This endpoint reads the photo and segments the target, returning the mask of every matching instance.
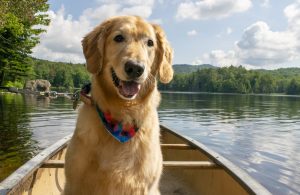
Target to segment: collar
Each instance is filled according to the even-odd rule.
[[[113,120],[111,114],[109,113],[105,113],[101,111],[97,104],[96,105],[96,109],[101,120],[106,130],[117,140],[122,143],[124,143],[130,140],[136,133],[139,129],[136,125],[124,125],[120,122],[117,122]]]

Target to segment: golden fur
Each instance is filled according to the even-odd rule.
[[[125,143],[120,143],[106,131],[98,115],[94,106],[84,104],[80,108],[75,131],[67,150],[65,171],[66,175],[66,181],[64,195],[84,195],[88,194],[115,195],[156,195],[160,194],[158,189],[159,181],[162,170],[162,157],[159,136],[159,123],[157,110],[160,100],[160,95],[156,86],[156,77],[165,84],[173,78],[173,70],[171,65],[172,57],[172,50],[162,30],[158,25],[150,24],[137,16],[119,16],[105,21],[98,26],[83,39],[82,43],[88,71],[92,74],[92,88],[91,95],[94,102],[105,112],[110,112],[113,118],[125,124],[134,122],[140,129],[131,140]],[[113,83],[111,76],[111,68],[113,68],[120,79],[125,80],[124,63],[128,60],[135,60],[145,64],[145,71],[139,80],[141,88],[135,98],[130,100],[121,97]],[[114,42],[114,37],[118,34],[125,36],[126,41],[119,43]],[[150,47],[146,44],[149,39],[153,40],[154,46]]]

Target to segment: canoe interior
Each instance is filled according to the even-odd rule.
[[[225,170],[221,167],[213,167],[199,168],[187,165],[188,166],[181,168],[172,168],[172,166],[165,167],[163,173],[160,186],[162,195],[208,195],[216,195],[220,194],[225,195],[233,195],[254,194],[246,188],[241,183]],[[61,194],[65,182],[64,169],[62,168],[39,168],[30,175],[26,177],[26,180],[23,180],[7,194],[28,194],[32,195],[51,194],[55,195]],[[214,163],[214,159],[210,159],[204,152],[195,147],[186,147],[182,145],[182,147],[162,147],[164,161],[179,161],[181,162],[206,161]],[[161,138],[162,144],[187,144],[192,145],[185,140],[179,137],[166,129],[162,128]],[[63,161],[65,156],[66,148],[65,146],[51,156],[49,160],[58,160]]]
[[[199,195],[238,195],[249,194],[249,193],[222,168],[216,169],[191,169],[188,168],[184,169],[165,169],[162,177],[161,190],[162,194]],[[163,149],[163,155],[164,161],[210,161],[210,159],[203,153],[196,148],[193,149],[183,150]],[[179,144],[186,143],[186,141],[167,131],[162,131],[162,143],[170,143]]]
[[[54,195],[60,195],[64,186],[65,177],[64,174],[64,169],[62,168],[40,168],[35,172],[34,173],[30,183],[30,186],[26,188],[25,189],[22,193],[18,192],[17,194],[32,195],[45,195],[49,194]],[[66,151],[66,147],[65,147],[52,157],[49,159],[58,160],[64,160],[65,155]]]

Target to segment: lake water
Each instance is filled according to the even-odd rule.
[[[201,142],[222,155],[247,172],[274,194],[300,194],[300,97],[220,94],[190,93],[162,93],[163,97],[159,111],[160,119],[162,123],[181,133]],[[72,133],[76,119],[76,112],[72,110],[72,105],[69,99],[63,98],[54,99],[36,98],[32,96],[26,96],[4,93],[0,94],[0,181],[19,166],[43,149],[66,135]]]

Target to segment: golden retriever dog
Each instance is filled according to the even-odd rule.
[[[160,94],[157,89],[157,79],[164,83],[170,82],[173,76],[172,61],[173,53],[164,33],[158,25],[151,24],[136,16],[118,16],[105,21],[84,37],[82,43],[87,65],[87,69],[92,75],[91,93],[92,105],[84,104],[80,107],[75,131],[67,150],[65,167],[66,181],[64,195],[156,195],[160,194],[159,189],[159,182],[162,169],[162,155],[160,145],[160,133],[157,109],[160,101]],[[109,124],[115,128],[121,128],[121,133],[114,137],[114,129],[109,129]],[[121,138],[117,139],[120,134]]]

